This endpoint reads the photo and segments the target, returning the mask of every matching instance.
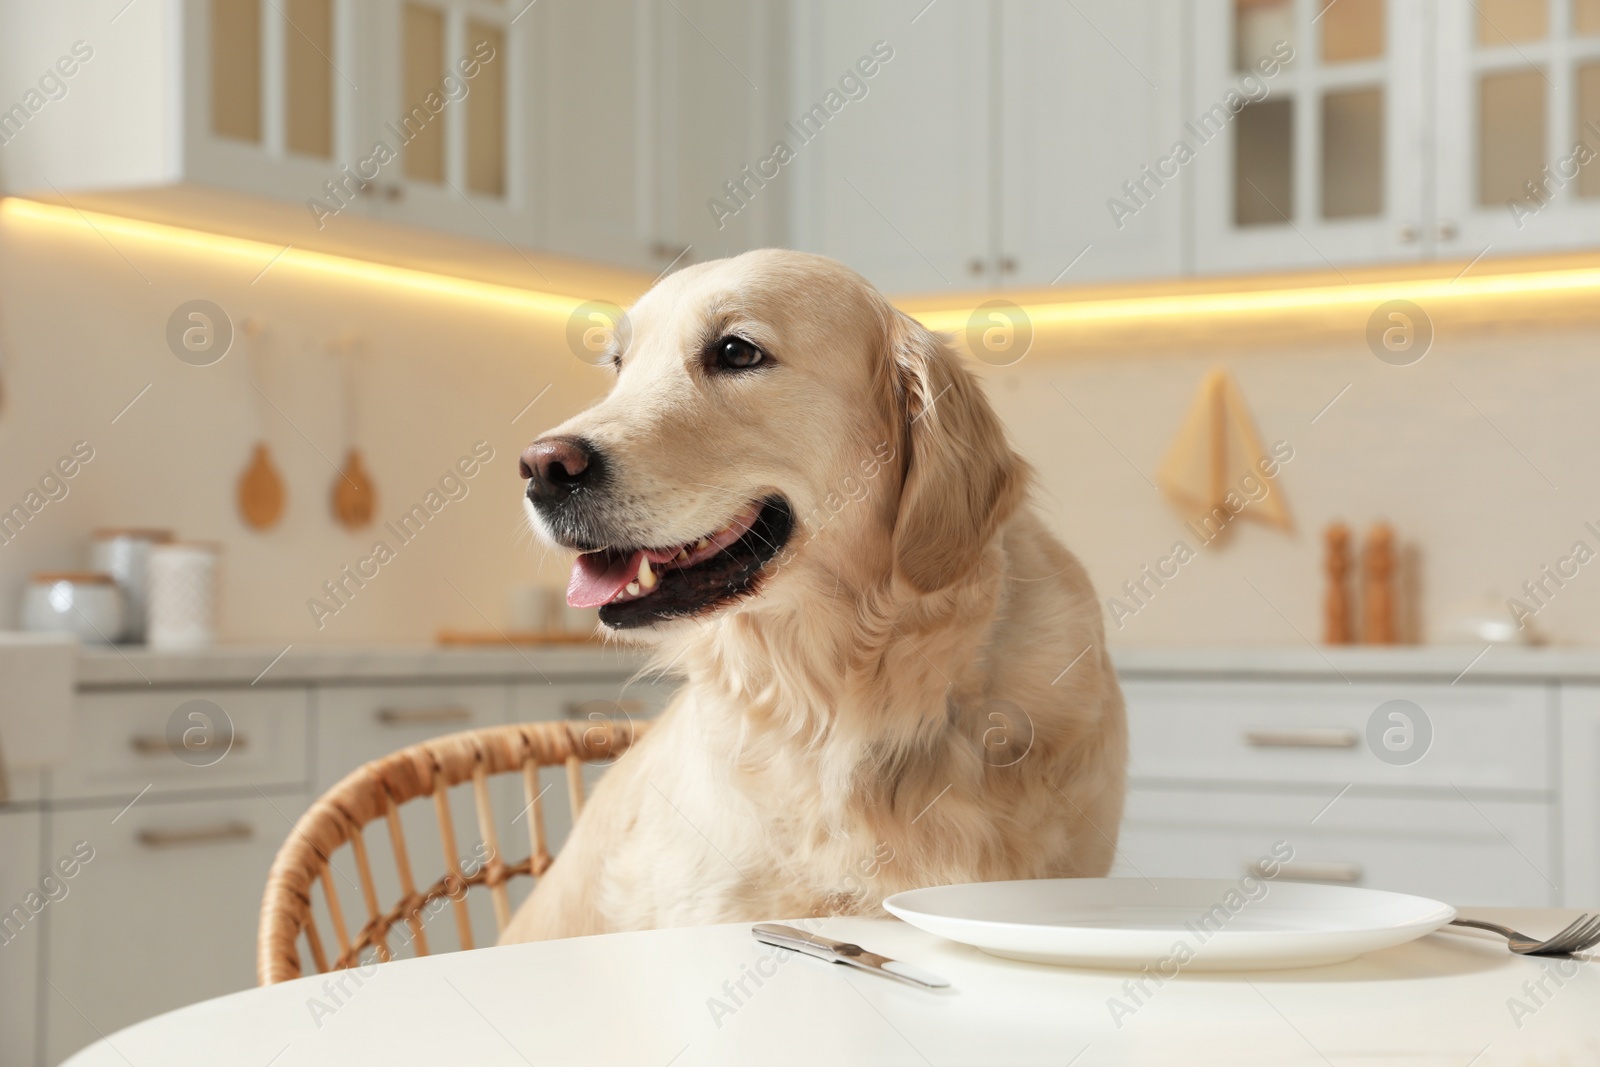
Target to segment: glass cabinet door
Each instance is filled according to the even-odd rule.
[[[1325,269],[1339,265],[1414,259],[1426,253],[1427,239],[1423,224],[1424,146],[1417,136],[1430,48],[1423,35],[1422,0],[1196,0],[1196,62],[1189,111],[1179,139],[1191,154],[1196,183],[1193,226],[1194,263],[1200,273],[1285,268]]]
[[[1600,230],[1600,0],[1478,0],[1473,4],[1440,3],[1437,8],[1439,51],[1438,255],[1469,260],[1481,254],[1502,255],[1594,245]]]
[[[538,76],[530,48],[535,17],[525,0],[364,0],[371,31],[367,44],[369,69],[360,174],[378,173],[365,195],[375,200],[379,217],[441,228],[497,242],[528,243],[537,236],[529,209],[531,164],[528,159],[531,83]]]

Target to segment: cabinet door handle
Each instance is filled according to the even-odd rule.
[[[568,719],[583,719],[592,717],[607,718],[643,716],[649,710],[644,700],[630,698],[617,700],[601,699],[592,699],[565,704],[564,713]]]
[[[1260,878],[1280,881],[1355,884],[1361,882],[1364,876],[1364,870],[1359,864],[1337,862],[1280,864],[1275,874],[1269,876],[1258,863],[1245,864],[1246,872]]]
[[[213,826],[179,830],[141,830],[138,835],[138,841],[142,846],[155,849],[190,846],[249,840],[254,837],[253,828],[250,824],[238,821],[230,821]]]
[[[130,747],[138,754],[144,756],[157,756],[169,754],[171,749],[165,736],[135,735],[130,740]],[[223,744],[214,733],[208,733],[203,742],[195,744],[184,744],[188,752],[202,753]],[[246,746],[247,740],[243,734],[235,734],[231,741],[231,749],[238,749]]]
[[[1407,223],[1400,226],[1397,233],[1398,239],[1401,243],[1406,244],[1415,243],[1419,238],[1418,228],[1414,225]]]
[[[1002,273],[1013,273],[1017,271],[1019,264],[1017,258],[1008,256],[1001,259],[999,268]]]
[[[438,707],[408,708],[381,708],[376,713],[377,720],[384,725],[402,726],[452,723],[470,721],[473,716],[471,709],[463,706],[442,706]]]
[[[1457,225],[1453,222],[1449,221],[1442,221],[1437,228],[1437,238],[1441,241],[1452,241],[1456,239],[1459,233]]]
[[[973,257],[969,262],[968,267],[969,273],[975,276],[980,276],[985,273],[987,268],[984,259],[977,257]]]
[[[1244,732],[1245,741],[1253,747],[1313,748],[1352,748],[1358,744],[1359,735],[1354,729],[1340,728],[1309,728],[1305,729],[1251,729]]]

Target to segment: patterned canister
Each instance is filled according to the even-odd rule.
[[[149,554],[148,642],[152,648],[179,649],[205,648],[214,644],[219,546],[209,543],[173,542],[153,546]]]

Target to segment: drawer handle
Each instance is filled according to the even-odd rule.
[[[592,699],[565,704],[565,714],[568,719],[607,718],[644,716],[648,709],[645,701],[631,698],[618,700],[602,699]]]
[[[1353,729],[1269,729],[1247,730],[1244,735],[1246,742],[1253,747],[1333,748],[1353,748],[1359,743],[1359,734]]]
[[[253,827],[246,823],[233,821],[213,826],[182,830],[143,830],[138,833],[138,843],[149,848],[169,848],[248,840],[254,837]]]
[[[415,725],[453,723],[470,721],[473,716],[471,709],[461,706],[444,706],[440,707],[408,708],[382,708],[376,714],[377,720],[384,725]]]
[[[1359,884],[1365,875],[1360,864],[1332,862],[1327,863],[1307,862],[1278,865],[1276,875],[1267,875],[1258,864],[1246,864],[1246,872],[1260,878],[1282,881],[1349,884]]]
[[[171,750],[165,736],[137,735],[130,739],[130,747],[138,754],[144,756],[157,756],[169,754]],[[226,737],[218,737],[215,732],[207,732],[201,742],[193,744],[185,744],[186,751],[193,753],[204,753],[215,747],[225,747]],[[243,734],[235,734],[231,739],[231,749],[244,748],[247,742]]]

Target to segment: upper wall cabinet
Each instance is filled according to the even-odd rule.
[[[925,0],[805,0],[794,5],[796,61],[789,126],[801,181],[794,205],[793,239],[798,246],[841,258],[888,291],[918,291],[1176,273],[1180,268],[1180,196],[1174,191],[1121,219],[1108,205],[1164,154],[1179,116],[1178,31],[1168,0],[1088,0],[1072,5],[1033,0],[929,5]]]
[[[790,117],[783,130],[797,184],[793,240],[798,247],[839,258],[886,291],[922,291],[979,284],[994,263],[990,53],[992,39],[990,4],[977,0],[927,6],[925,0],[802,0],[793,7],[797,56]]]
[[[339,161],[329,203],[352,196],[365,199],[378,217],[444,229],[489,240],[533,244],[541,237],[532,162],[535,126],[529,103],[534,98],[533,23],[498,0],[365,0],[347,7],[347,22],[354,22],[355,85],[330,72],[357,101],[354,157]],[[324,78],[319,49],[302,40],[307,65]],[[284,8],[290,39],[302,36],[290,6]],[[212,13],[238,0],[211,0]],[[333,0],[298,0],[302,4],[327,6]]]
[[[1164,0],[1009,0],[994,5],[999,27],[998,72],[1000,102],[995,153],[1000,176],[998,281],[1002,284],[1043,285],[1173,275],[1181,272],[1182,164],[1174,148],[1181,130],[1183,9]]]
[[[1600,129],[1600,0],[1336,0],[1196,0],[1195,71],[1185,135],[1195,144],[1194,261],[1200,271],[1240,271],[1525,253],[1600,244]]]
[[[5,14],[6,69],[31,70],[74,48],[85,53],[61,103],[30,118],[3,156],[7,189],[32,193],[113,192],[188,185],[263,196],[304,206],[306,226],[323,231],[348,213],[420,223],[486,239],[527,241],[538,235],[529,176],[530,119],[523,104],[529,36],[496,0],[151,0],[92,0],[79,5],[11,5]]]
[[[0,5],[0,71],[61,71],[59,101],[40,94],[41,106],[0,124],[0,177],[7,191],[69,196],[78,191],[160,195],[189,186],[266,197],[303,208],[302,224],[321,233],[351,216],[378,218],[657,272],[669,265],[783,241],[785,195],[776,187],[751,200],[746,169],[763,163],[782,124],[787,71],[781,48],[781,5],[730,0],[541,0],[140,0],[87,0],[83,4]],[[719,197],[733,207],[721,216],[709,205]],[[746,189],[746,204],[731,199],[730,185]]]
[[[1270,267],[1327,268],[1330,264],[1415,260],[1428,252],[1424,105],[1426,84],[1424,5],[1417,0],[1197,0],[1195,26],[1195,85],[1182,135],[1195,153],[1194,261],[1201,271],[1246,271]]]
[[[1600,0],[1478,0],[1473,4],[1438,3],[1436,33],[1440,43],[1438,105],[1438,246],[1441,255],[1470,259],[1489,247],[1490,255],[1600,245]]]

